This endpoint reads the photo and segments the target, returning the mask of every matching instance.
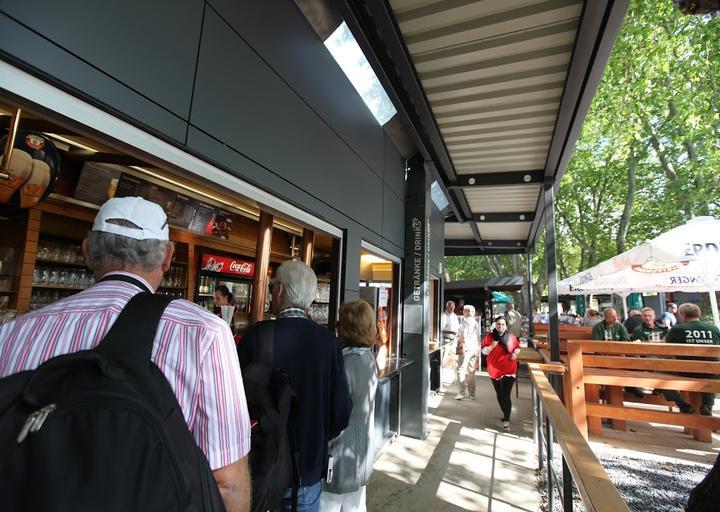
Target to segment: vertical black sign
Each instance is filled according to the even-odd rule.
[[[422,158],[415,158],[409,162],[407,177],[406,225],[403,289],[403,323],[402,356],[414,362],[404,371],[401,392],[401,419],[400,430],[403,435],[423,439],[427,434],[426,421],[429,386],[429,287],[430,265],[430,220],[431,206],[429,174],[425,168]]]

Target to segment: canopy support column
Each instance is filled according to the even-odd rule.
[[[623,309],[623,316],[626,321],[629,317],[628,310],[627,294],[624,293],[620,296],[622,297]]]
[[[560,361],[559,327],[558,308],[558,295],[557,286],[556,263],[555,227],[554,210],[554,184],[545,182],[544,191],[545,210],[544,212],[546,232],[545,237],[545,243],[546,261],[548,273],[548,297],[549,319],[549,338],[551,361]],[[555,379],[553,383],[559,395],[561,392],[561,387]]]
[[[532,265],[531,254],[528,250],[526,254],[526,273],[527,305],[528,327],[528,341],[534,337],[533,299]]]

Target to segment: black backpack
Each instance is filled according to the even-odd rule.
[[[130,300],[103,340],[95,348],[52,358],[34,370],[21,372],[0,380],[0,506],[3,510],[52,511],[224,511],[223,502],[206,458],[191,435],[173,391],[162,372],[151,360],[152,346],[160,317],[172,298],[140,292]]]
[[[274,321],[267,321],[256,324],[260,355],[259,360],[249,363],[242,371],[243,380],[250,418],[253,423],[251,431],[251,449],[249,457],[252,477],[252,512],[262,512],[280,510],[285,492],[288,488],[293,488],[293,510],[296,510],[299,481],[299,455],[296,448],[295,435],[298,411],[298,399],[291,386],[287,375],[273,368],[273,353]]]
[[[686,509],[686,512],[716,512],[718,509],[718,503],[720,503],[720,455],[719,455],[710,471],[702,481],[691,491]]]

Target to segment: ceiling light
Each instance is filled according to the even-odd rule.
[[[98,154],[99,150],[85,144],[76,141],[76,140],[56,134],[52,133],[44,133],[49,137],[65,143],[75,147],[89,151]]]

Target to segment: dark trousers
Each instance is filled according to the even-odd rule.
[[[675,402],[678,406],[685,403],[685,402],[681,395],[678,391],[672,390],[658,390],[663,396],[666,400]],[[702,400],[702,404],[712,410],[714,406],[715,398],[715,393],[701,393]]]
[[[509,421],[512,407],[511,396],[511,392],[516,380],[514,377],[509,376],[505,376],[500,379],[491,379],[491,381],[495,390],[497,399],[503,413],[502,421]]]
[[[674,390],[659,390],[666,400],[675,402],[678,405],[685,403],[680,393]],[[715,393],[701,393],[702,400],[702,404],[712,410],[714,406],[715,398]],[[680,373],[678,375],[682,376],[700,378],[718,378],[718,375],[706,374]]]

